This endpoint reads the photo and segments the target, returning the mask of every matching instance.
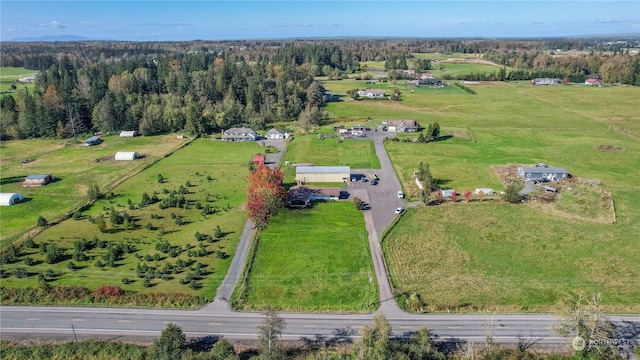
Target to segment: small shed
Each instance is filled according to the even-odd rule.
[[[131,160],[135,160],[139,158],[139,154],[136,152],[117,152],[115,155],[115,160],[124,160],[122,161]]]
[[[22,194],[18,193],[0,193],[0,206],[9,206],[14,205],[24,200],[24,198]]]
[[[253,157],[253,161],[254,165],[258,166],[263,165],[265,165],[265,156],[263,155],[257,155]]]
[[[448,190],[441,190],[442,192],[443,197],[451,197],[457,194],[455,190],[451,189],[446,189]]]
[[[85,140],[85,144],[88,146],[90,146],[99,145],[101,142],[102,144],[102,139],[98,136],[93,136]]]
[[[137,131],[121,131],[120,133],[120,137],[134,137],[139,135]]]
[[[22,185],[24,187],[37,187],[46,185],[52,182],[53,182],[53,176],[50,174],[40,174],[38,175],[30,175],[26,177]]]
[[[480,193],[481,192],[486,195],[491,195],[495,193],[495,192],[493,189],[489,188],[476,188],[474,192],[475,195],[479,195]]]

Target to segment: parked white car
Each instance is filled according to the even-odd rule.
[[[404,193],[402,191],[398,191],[397,194],[398,198],[404,198]]]
[[[401,214],[403,212],[403,208],[401,207],[400,207],[396,209],[395,212],[396,216],[398,214]]]

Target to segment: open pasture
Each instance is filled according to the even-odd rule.
[[[249,160],[263,149],[256,143],[227,143],[198,139],[120,184],[90,208],[80,213],[78,219],[70,218],[45,230],[33,239],[35,247],[20,247],[18,260],[3,266],[3,271],[10,273],[20,266],[25,266],[30,275],[19,279],[12,277],[3,280],[3,286],[12,287],[37,286],[37,275],[51,269],[57,275],[52,284],[84,286],[93,289],[103,285],[119,286],[126,290],[161,292],[179,292],[211,297],[225,276],[245,221],[245,214],[242,206],[245,201]],[[62,256],[52,264],[46,262],[45,255],[40,248],[42,243],[56,246],[62,250]],[[120,248],[126,245],[112,265],[108,264],[109,247]],[[173,196],[180,198],[182,193],[185,200],[183,206],[171,205],[169,199]],[[75,242],[88,241],[81,255],[76,257]],[[147,205],[142,204],[145,192],[153,200]],[[121,217],[129,216],[128,220],[120,221],[112,215],[112,211]],[[104,232],[99,229],[99,218],[105,222]],[[31,257],[32,265],[26,265],[25,257]],[[153,203],[154,194],[159,199]]]
[[[429,163],[433,175],[444,189],[455,189],[459,193],[479,187],[491,187],[499,191],[504,187],[492,169],[493,165],[548,163],[552,166],[565,167],[574,177],[596,179],[603,181],[602,189],[613,196],[617,223],[604,224],[597,219],[587,220],[592,209],[578,209],[598,196],[566,196],[553,213],[546,211],[544,207],[498,203],[492,201],[451,204],[412,210],[393,228],[383,242],[392,281],[398,292],[417,292],[425,301],[429,310],[459,309],[465,311],[484,309],[511,311],[552,311],[566,294],[573,292],[603,292],[608,308],[614,311],[637,311],[640,298],[634,279],[640,277],[640,271],[632,250],[639,245],[636,234],[640,233],[640,200],[637,180],[640,176],[639,152],[640,89],[632,87],[591,88],[579,85],[536,87],[526,82],[469,84],[478,94],[403,93],[401,101],[347,101],[328,104],[327,109],[332,117],[370,117],[374,120],[415,119],[424,125],[439,122],[443,141],[424,144],[387,141],[386,148],[403,186],[414,199],[412,175],[421,161]],[[416,138],[415,134],[406,134],[402,138]],[[324,84],[331,91],[333,82]],[[569,213],[582,214],[579,219]]]
[[[15,83],[16,89],[15,90],[11,89],[11,84],[23,77],[34,75],[38,73],[38,71],[25,69],[20,67],[0,67],[0,98],[6,94],[11,94],[15,97],[16,90],[22,89],[26,88],[30,90],[34,89],[34,83]]]
[[[337,312],[361,312],[369,310],[368,304],[377,302],[377,287],[375,282],[369,283],[369,276],[373,272],[363,215],[351,202],[316,203],[313,208],[300,210],[283,209],[279,215],[271,218],[268,228],[259,235],[256,253],[250,268],[246,288],[237,295],[239,308],[249,310],[306,311]]]
[[[2,233],[0,238],[4,245],[35,225],[39,215],[51,221],[64,213],[86,202],[86,192],[88,185],[95,184],[104,189],[111,187],[116,181],[140,170],[184,144],[188,140],[176,139],[175,135],[151,137],[121,138],[117,136],[104,137],[104,142],[98,146],[86,147],[83,142],[75,142],[71,140],[25,140],[0,142],[0,164],[2,171],[0,186],[0,192],[18,192],[24,195],[26,202],[14,206],[2,208]],[[59,180],[43,187],[22,188],[24,177],[33,174],[51,174]],[[117,151],[136,151],[145,158],[132,161],[117,161],[106,159],[114,156]],[[23,159],[32,159],[33,161],[22,164]]]

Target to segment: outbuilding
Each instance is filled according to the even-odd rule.
[[[489,188],[476,188],[474,192],[475,195],[479,195],[481,193],[485,195],[490,195],[495,194],[495,191],[493,189]]]
[[[18,193],[0,193],[0,206],[9,206],[17,204],[22,201],[24,200],[24,198],[22,194]]]
[[[139,158],[139,154],[136,152],[117,152],[115,155],[115,160],[120,160],[124,161],[131,160],[135,160]]]
[[[93,136],[85,140],[85,144],[88,146],[90,146],[99,145],[101,142],[102,144],[102,139],[98,136]]]
[[[40,174],[38,175],[30,175],[26,177],[22,185],[24,187],[37,187],[46,185],[52,182],[53,182],[53,176],[50,174]]]
[[[255,155],[253,158],[253,162],[255,166],[265,165],[265,156],[263,155]]]
[[[298,166],[296,169],[296,183],[300,184],[311,183],[331,183],[348,182],[350,177],[350,166]]]
[[[139,135],[137,131],[121,131],[120,133],[120,137],[134,137]]]

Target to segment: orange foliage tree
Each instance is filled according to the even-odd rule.
[[[279,210],[284,204],[285,190],[282,184],[283,180],[283,174],[278,168],[272,169],[264,165],[261,165],[251,172],[248,177],[249,185],[247,200],[248,218],[253,221],[256,227],[261,230],[265,229],[268,223],[268,218],[277,214]]]

